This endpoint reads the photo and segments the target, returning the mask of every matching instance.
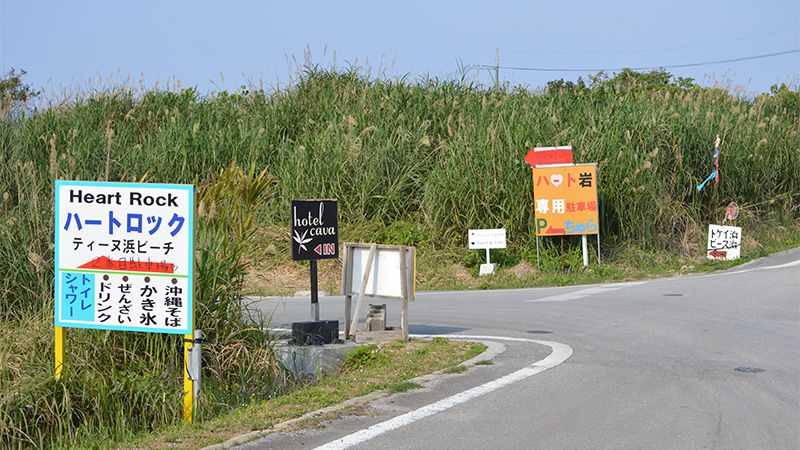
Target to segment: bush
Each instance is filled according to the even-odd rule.
[[[387,363],[388,361],[388,356],[383,352],[381,348],[373,344],[361,346],[351,351],[346,357],[342,365],[342,370],[349,371],[360,370],[368,368],[378,367]]]
[[[52,305],[48,280],[38,272],[49,273],[53,263],[52,259],[40,263],[48,269],[23,263],[20,280],[37,289],[6,288],[10,292],[28,295],[30,299],[47,299],[41,307],[16,303],[0,324],[0,448],[22,448],[60,446],[71,447],[77,442],[101,442],[120,438],[180,421],[182,405],[182,336],[71,329],[64,330],[67,338],[64,375],[61,381],[53,380]],[[245,253],[254,238],[256,207],[269,200],[273,179],[264,171],[244,170],[232,165],[200,184],[195,295],[196,326],[204,330],[208,340],[204,347],[204,383],[196,417],[201,419],[253,400],[267,398],[286,388],[288,382],[276,359],[272,337],[263,331],[259,321],[247,321],[239,300],[243,277],[247,267]],[[44,249],[48,233],[37,234],[18,227],[16,231],[3,229],[18,242],[29,242]],[[42,226],[47,214],[32,214],[27,218],[21,215],[11,216],[33,227]],[[26,256],[4,241],[0,248],[14,262]],[[37,187],[35,182],[25,189]]]

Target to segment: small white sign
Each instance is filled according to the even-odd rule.
[[[477,249],[502,249],[506,248],[506,229],[502,228],[500,229],[470,229],[468,236],[468,248],[472,250]]]
[[[383,247],[376,247],[367,283],[363,290],[365,295],[371,296],[403,298],[402,277],[401,265],[404,263],[402,258],[405,253],[400,247],[394,248]],[[366,268],[366,264],[369,258],[370,247],[352,247],[349,255],[352,260],[352,267],[350,284],[352,293],[362,293],[362,282]]]
[[[495,273],[496,269],[496,264],[487,263],[485,264],[481,264],[479,268],[479,276],[493,275]]]
[[[742,236],[741,227],[716,225],[710,223],[708,231],[707,258],[714,260],[734,260],[740,258],[741,240]]]

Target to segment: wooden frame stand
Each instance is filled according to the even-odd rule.
[[[408,302],[415,299],[415,247],[373,244],[345,243],[343,247],[342,292],[345,298],[345,337],[360,342],[376,342],[380,343],[398,340],[408,340],[409,333],[408,318]],[[399,329],[391,329],[370,331],[359,324],[359,315],[364,303],[364,297],[377,298],[392,298],[402,300],[402,305]],[[354,294],[356,298],[355,308],[351,307]]]

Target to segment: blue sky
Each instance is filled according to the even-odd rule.
[[[51,96],[76,90],[83,91],[121,83],[150,86],[179,80],[182,86],[197,86],[201,92],[235,88],[248,83],[262,83],[268,88],[287,84],[309,49],[312,61],[326,67],[358,65],[376,76],[458,78],[460,64],[494,64],[498,47],[501,65],[531,67],[593,67],[656,66],[731,58],[800,48],[800,0],[724,1],[546,1],[438,2],[430,1],[372,2],[166,1],[42,1],[0,0],[0,69],[21,68],[28,71],[28,81]],[[672,70],[676,75],[693,77],[704,85],[714,84],[751,93],[764,91],[777,82],[800,83],[800,54],[746,62]],[[537,88],[553,78],[577,79],[580,73],[502,71],[501,80]],[[470,71],[469,78],[491,85],[494,76],[486,71]]]

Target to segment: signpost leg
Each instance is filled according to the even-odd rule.
[[[536,251],[537,271],[541,271],[540,257],[540,253],[539,244],[538,234],[537,234],[535,239],[536,243]]]
[[[193,418],[194,400],[193,382],[190,373],[190,354],[194,337],[192,333],[183,335],[183,363],[184,361],[183,374],[184,381],[183,388],[183,418],[185,423],[192,423]]]
[[[408,308],[408,298],[403,298],[402,301],[401,322],[402,338],[405,341],[407,341],[409,337]]]
[[[64,355],[64,331],[63,327],[55,326],[54,329],[55,344],[54,371],[54,375],[56,380],[60,380],[62,376]]]
[[[408,301],[410,289],[409,282],[408,273],[410,269],[408,265],[409,258],[407,256],[408,249],[404,248],[401,251],[401,260],[400,265],[401,285],[402,306],[401,317],[401,324],[402,340],[407,342],[409,333],[408,318]],[[488,262],[488,254],[489,250],[487,248],[487,264]]]
[[[202,379],[202,344],[204,336],[202,330],[196,329],[194,332],[194,340],[191,347],[190,364],[190,374],[192,381],[193,393],[194,401],[196,402],[200,395]]]
[[[317,261],[313,258],[310,262],[310,270],[311,292],[311,312],[312,320],[319,321],[319,314],[318,291],[318,275]]]
[[[352,270],[352,254],[350,249],[346,243],[342,251],[343,260],[342,269],[342,281],[341,283],[342,293],[345,299],[344,326],[344,340],[348,340],[350,335],[350,321],[352,305],[352,288],[351,284]]]
[[[348,320],[351,320],[350,332],[354,337],[358,330],[358,314],[362,304],[365,293],[372,269],[374,259],[377,252],[376,246],[372,244],[364,268],[364,272],[361,285],[357,299],[355,309],[352,314],[352,318],[348,317]]]
[[[486,255],[486,264],[489,265],[490,263],[490,250],[488,247],[485,249]]]
[[[352,306],[352,295],[345,295],[345,319],[344,328],[345,326],[344,332],[345,340],[349,339],[350,333],[350,329],[351,321],[350,321]]]
[[[589,264],[588,243],[587,241],[588,241],[587,237],[585,234],[581,236],[582,247],[583,265],[584,268],[587,268]]]

